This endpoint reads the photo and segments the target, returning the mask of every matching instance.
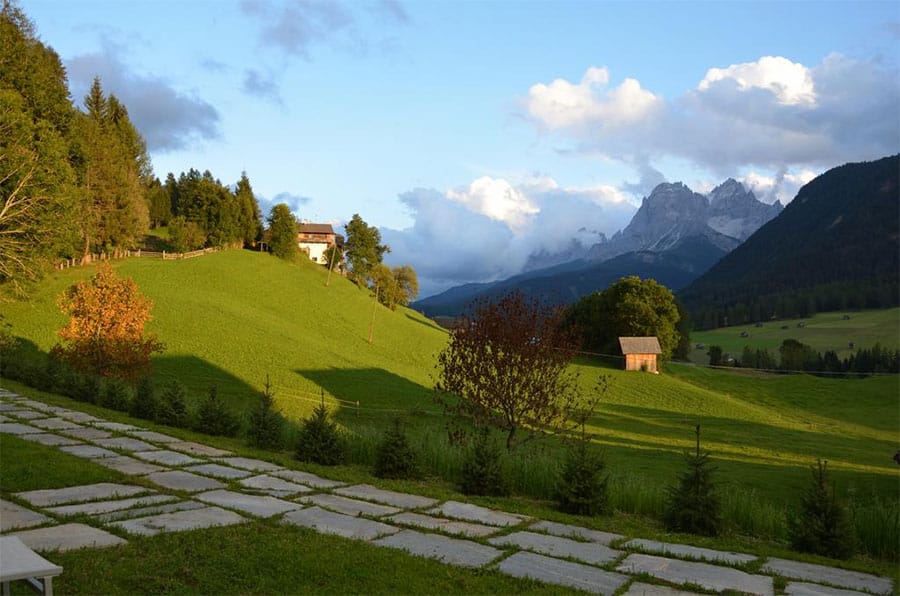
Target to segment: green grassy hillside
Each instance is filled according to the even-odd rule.
[[[709,345],[718,345],[733,356],[739,357],[744,347],[749,346],[754,349],[767,349],[776,357],[778,348],[785,339],[795,339],[809,345],[819,352],[834,350],[842,360],[854,352],[848,346],[851,341],[856,348],[871,348],[878,342],[884,347],[896,349],[900,346],[900,307],[856,312],[842,312],[820,313],[804,319],[781,320],[768,322],[759,328],[752,324],[719,328],[714,330],[693,332],[691,338],[693,348],[690,354],[691,361],[700,364],[708,363],[707,349]],[[704,344],[704,348],[696,348],[698,343]],[[744,332],[749,337],[740,337]]]
[[[454,450],[447,446],[442,419],[431,398],[435,357],[446,341],[446,332],[411,310],[375,307],[374,344],[367,341],[374,304],[370,294],[336,275],[325,288],[326,270],[311,263],[290,264],[261,253],[227,251],[185,261],[127,260],[114,263],[120,273],[131,277],[156,304],[151,328],[167,346],[166,352],[153,360],[157,381],[177,378],[198,398],[214,383],[235,408],[247,409],[269,374],[279,408],[294,420],[308,413],[324,393],[327,402],[338,407],[338,420],[362,437],[361,454],[353,460],[363,464],[383,429],[398,415],[405,417],[419,444],[432,451],[428,462],[435,471],[452,476]],[[586,393],[592,391],[598,374],[610,374],[611,386],[588,429],[606,449],[611,471],[620,480],[638,479],[641,495],[672,482],[682,467],[682,452],[693,445],[693,425],[702,425],[704,445],[717,458],[724,483],[736,494],[759,495],[783,505],[795,498],[817,457],[828,459],[843,492],[896,499],[899,472],[891,459],[900,438],[900,389],[897,378],[825,379],[807,376],[756,375],[671,364],[663,375],[628,373],[585,361],[576,365]],[[14,333],[45,351],[56,342],[55,333],[65,322],[54,301],[67,285],[94,274],[91,267],[60,272],[42,284],[38,292],[29,302],[3,305]],[[560,454],[556,442],[528,450],[517,486],[535,495],[551,495]],[[855,314],[847,321],[821,314],[797,332],[812,332],[832,325],[842,329],[871,320],[867,328],[887,327],[897,310]],[[874,343],[876,335],[854,334],[860,344]],[[771,324],[750,334],[781,326]]]
[[[336,403],[334,398],[360,402],[360,408],[411,407],[428,397],[429,375],[447,334],[435,324],[409,309],[389,310],[381,305],[375,306],[374,342],[367,343],[374,302],[369,293],[335,274],[325,288],[327,270],[309,262],[291,264],[265,254],[233,250],[182,261],[134,259],[113,262],[118,273],[133,278],[142,292],[154,301],[153,320],[147,328],[166,344],[166,351],[152,361],[156,380],[178,379],[193,395],[201,395],[214,383],[222,396],[239,408],[270,378],[278,405],[287,416],[297,418],[309,413],[325,390],[327,402]],[[66,322],[55,303],[56,297],[77,280],[91,276],[96,268],[83,266],[58,273],[41,285],[39,292],[26,303],[4,304],[4,311],[15,335],[25,338],[45,352],[57,342],[56,333]]]

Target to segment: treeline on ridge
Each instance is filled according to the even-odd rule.
[[[730,363],[736,367],[763,370],[779,370],[789,372],[803,371],[813,373],[824,373],[832,376],[863,375],[874,373],[900,373],[900,350],[893,350],[883,347],[877,343],[871,348],[861,348],[842,360],[834,350],[827,350],[823,353],[817,351],[810,346],[794,339],[785,339],[778,350],[780,361],[776,362],[775,356],[765,349],[755,349],[745,345],[739,359],[734,359],[732,363],[727,354],[724,354],[720,346],[709,346],[710,366],[718,366]]]
[[[63,259],[90,260],[92,254],[111,254],[137,247],[150,227],[167,224],[172,227],[173,241],[181,250],[256,241],[261,232],[261,215],[245,173],[232,191],[207,172],[190,171],[176,179],[171,173],[163,185],[154,174],[145,142],[131,120],[125,105],[114,95],[104,93],[100,79],[95,78],[81,111],[70,98],[66,71],[57,53],[38,39],[32,23],[14,2],[4,2],[0,12],[0,215],[0,286],[21,291],[27,284],[40,278],[55,262]]]

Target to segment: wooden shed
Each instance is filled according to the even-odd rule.
[[[625,358],[625,370],[644,371],[651,372],[658,374],[658,356],[662,352],[657,337],[652,336],[650,337],[618,337],[621,350]]]

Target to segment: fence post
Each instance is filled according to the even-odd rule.
[[[359,417],[360,407],[360,401],[358,400],[356,400],[356,414],[357,418]]]

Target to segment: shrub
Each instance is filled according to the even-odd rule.
[[[842,559],[847,559],[854,554],[856,547],[856,539],[846,507],[836,501],[835,492],[828,479],[827,463],[820,460],[812,471],[812,481],[804,491],[799,512],[789,520],[789,536],[792,548],[800,551]]]
[[[303,424],[298,434],[295,456],[297,460],[325,465],[336,465],[342,463],[346,456],[346,443],[335,423],[329,419],[328,410],[323,403],[315,408],[310,418],[304,420]]]
[[[405,434],[399,419],[395,419],[394,424],[386,430],[377,448],[374,468],[373,472],[376,477],[394,479],[408,479],[418,477],[419,473],[418,455],[410,444]]]
[[[159,401],[156,396],[152,382],[149,377],[144,377],[138,385],[134,398],[131,403],[130,414],[135,417],[147,420],[155,420],[159,405]]]
[[[100,378],[94,375],[88,374],[76,375],[73,385],[71,397],[76,400],[88,403],[97,403],[101,401],[101,395],[102,387]]]
[[[186,395],[183,386],[174,380],[164,390],[159,401],[156,414],[156,421],[162,424],[177,427],[186,427],[190,424],[185,400]]]
[[[258,404],[249,414],[248,437],[250,445],[266,449],[280,449],[283,445],[284,417],[274,409],[274,400],[269,381],[267,377],[264,393],[260,397]]]
[[[216,386],[211,386],[206,398],[199,404],[196,421],[195,430],[209,435],[236,436],[240,428],[240,423],[237,417],[227,409],[225,405],[218,396]]]
[[[694,454],[686,453],[687,470],[681,475],[679,485],[668,488],[668,503],[664,518],[665,527],[671,531],[678,531],[710,536],[718,535],[721,528],[721,506],[713,478],[715,468],[710,465],[709,454],[700,452],[700,428],[698,424],[696,431],[697,435],[697,448]]]
[[[479,430],[472,444],[467,450],[462,463],[461,491],[465,494],[478,495],[507,496],[510,492],[510,486],[509,475],[503,460],[501,447],[490,436],[487,428]]]
[[[130,404],[129,392],[127,387],[121,381],[114,379],[108,379],[104,384],[100,401],[100,405],[107,408],[125,412],[129,410]]]
[[[597,515],[606,511],[608,507],[607,477],[603,474],[605,467],[605,461],[601,452],[592,450],[588,440],[583,438],[569,450],[559,480],[557,490],[557,499],[560,510],[567,513],[583,515]]]

